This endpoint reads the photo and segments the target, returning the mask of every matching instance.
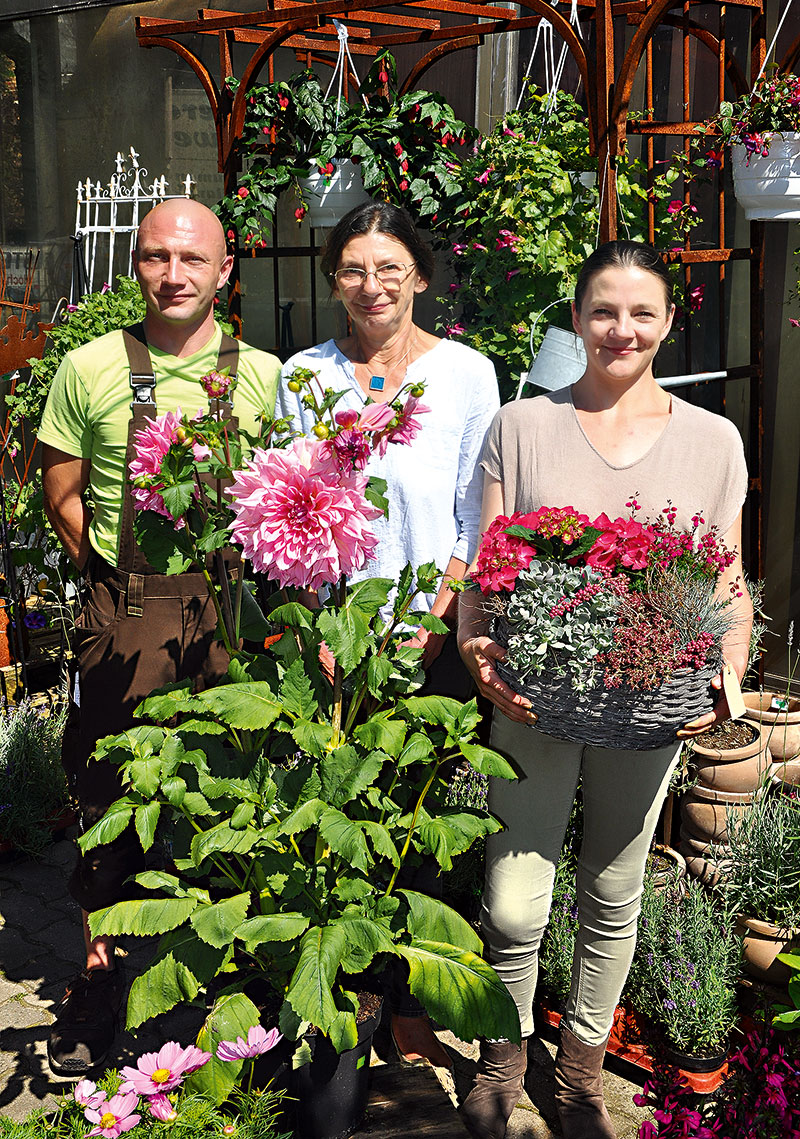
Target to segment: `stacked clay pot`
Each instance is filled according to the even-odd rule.
[[[785,784],[800,786],[800,699],[793,697],[787,699],[774,692],[764,691],[760,692],[745,692],[743,696],[746,708],[745,719],[760,729],[762,739],[770,750],[774,764],[773,776]],[[777,698],[785,701],[786,707],[782,710],[770,707]]]
[[[723,872],[726,853],[728,812],[737,813],[747,810],[762,794],[771,777],[771,753],[755,726],[750,744],[725,750],[692,743],[692,761],[698,772],[698,783],[682,797],[681,809],[680,851],[686,860],[689,872],[708,885],[715,885]]]

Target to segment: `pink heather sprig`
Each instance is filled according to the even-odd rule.
[[[607,574],[603,581],[593,582],[581,588],[571,597],[563,597],[559,603],[550,609],[551,618],[558,618],[575,609],[582,603],[601,593],[612,593],[619,597],[626,596],[629,592],[629,585],[626,577]]]

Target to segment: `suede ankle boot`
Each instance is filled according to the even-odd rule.
[[[474,1085],[459,1110],[462,1119],[474,1139],[504,1139],[508,1121],[522,1094],[523,1082],[527,1067],[527,1040],[522,1039],[521,1047],[509,1042],[481,1041],[480,1057]]]
[[[559,1046],[555,1063],[556,1103],[564,1139],[618,1139],[603,1100],[602,1066],[605,1053],[605,1043],[595,1046],[588,1045],[579,1040],[569,1029],[562,1025]]]

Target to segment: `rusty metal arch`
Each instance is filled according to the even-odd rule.
[[[477,36],[464,37],[448,42],[441,43],[427,53],[415,64],[402,83],[399,88],[400,94],[407,94],[415,88],[424,73],[438,60],[456,51],[482,44],[482,38]]]

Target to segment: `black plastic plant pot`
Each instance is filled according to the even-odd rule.
[[[665,1059],[671,1064],[685,1071],[696,1073],[707,1073],[715,1071],[722,1067],[727,1058],[728,1052],[727,1045],[712,1054],[702,1055],[692,1055],[667,1045],[663,1049]]]
[[[254,1074],[254,1084],[287,1091],[284,1113],[288,1124],[291,1120],[296,1139],[347,1139],[358,1127],[363,1119],[367,1106],[371,1042],[381,1018],[382,1004],[358,1025],[358,1044],[352,1049],[337,1054],[328,1038],[318,1033],[307,1034],[305,1038],[312,1053],[312,1061],[295,1070],[291,1069],[291,1052],[296,1048],[292,1042],[281,1041],[277,1048],[260,1058]]]

